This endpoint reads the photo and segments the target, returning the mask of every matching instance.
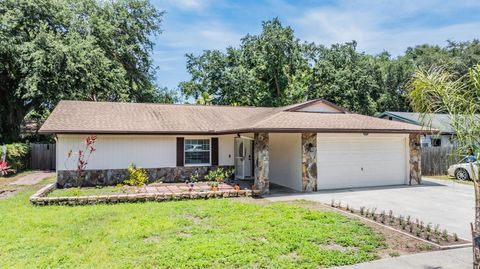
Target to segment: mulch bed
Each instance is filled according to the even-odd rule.
[[[383,211],[379,212],[375,209],[370,209],[362,207],[358,210],[352,208],[347,205],[344,206],[339,203],[332,202],[330,205],[331,208],[341,211],[384,226],[389,227],[407,235],[415,237],[419,239],[437,246],[442,249],[446,249],[460,247],[464,247],[470,245],[470,241],[460,238],[454,233],[449,233],[446,229],[441,230],[439,225],[424,222],[416,218],[409,216],[395,216],[392,211],[387,212]]]
[[[385,240],[385,247],[379,250],[379,255],[381,258],[385,258],[432,251],[443,249],[441,247],[431,242],[426,241],[416,238],[413,236],[409,236],[399,231],[393,229],[372,221],[369,221],[356,215],[353,215],[348,212],[334,208],[324,204],[317,202],[302,200],[291,201],[285,202],[293,205],[302,207],[309,210],[313,210],[330,211],[342,214],[344,216],[356,219],[372,229],[377,233],[383,236]],[[245,203],[253,203],[261,205],[268,205],[277,202],[273,202],[266,199],[237,198],[237,201]]]

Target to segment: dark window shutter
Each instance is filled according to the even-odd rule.
[[[218,165],[219,163],[219,151],[218,138],[211,138],[211,159],[212,157],[211,164],[214,165]]]
[[[177,137],[176,157],[176,165],[179,166],[184,166],[184,138],[182,137]]]

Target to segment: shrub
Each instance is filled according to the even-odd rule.
[[[442,238],[444,241],[448,241],[449,237],[448,238],[448,233],[446,229],[444,229],[442,233]]]
[[[130,164],[128,168],[129,175],[129,179],[125,180],[124,179],[124,183],[129,185],[132,186],[141,186],[145,184],[148,180],[148,175],[146,170],[141,168],[137,168],[134,164]]]
[[[233,170],[225,170],[222,168],[218,168],[214,170],[210,170],[208,174],[205,176],[205,180],[209,181],[224,182],[224,180],[228,178],[233,174]]]
[[[454,241],[459,241],[459,237],[458,236],[455,232],[453,235],[454,239]]]
[[[0,161],[0,176],[7,176],[9,174],[14,172],[13,168],[12,170],[11,168],[8,164],[8,163],[1,160]]]
[[[5,145],[6,147],[6,158],[5,160],[13,170],[18,171],[25,170],[28,153],[28,145],[24,143],[12,143],[14,144],[9,144]],[[0,153],[3,154],[3,149],[4,148],[0,147]]]

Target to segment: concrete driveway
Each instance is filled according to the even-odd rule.
[[[326,203],[330,203],[332,199],[345,205],[347,204],[356,209],[364,206],[371,209],[376,207],[378,212],[392,210],[395,215],[411,216],[413,220],[417,218],[426,223],[439,224],[442,229],[446,229],[451,233],[457,233],[459,237],[471,240],[470,224],[474,219],[474,191],[473,186],[445,180],[439,180],[423,177],[423,185],[411,186],[397,186],[326,191],[306,194],[281,191],[272,194],[265,199],[273,201],[281,201],[302,199]],[[393,269],[416,268],[422,269],[429,268],[455,269],[472,268],[472,252],[471,247],[457,249],[422,253],[385,259],[350,266],[340,267],[347,269],[365,269],[389,268]]]
[[[330,203],[332,199],[339,201],[344,205],[349,204],[349,206],[358,209],[363,206],[367,208],[377,208],[377,212],[393,210],[395,216],[401,215],[405,216],[410,215],[413,219],[417,218],[426,223],[439,224],[441,229],[446,229],[451,233],[457,233],[459,237],[465,238],[470,240],[471,236],[470,229],[470,224],[474,219],[474,191],[472,185],[461,184],[446,180],[439,180],[423,177],[423,185],[405,186],[396,186],[367,188],[349,189],[330,191],[324,191],[306,194],[300,193],[289,193],[281,192],[270,195],[267,199],[273,201],[280,201],[302,199],[326,203]]]

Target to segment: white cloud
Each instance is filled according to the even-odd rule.
[[[465,1],[461,4],[444,1],[440,2],[431,0],[427,1],[410,0],[399,2],[395,1],[387,2],[357,1],[342,1],[338,5],[321,8],[308,9],[300,17],[291,19],[290,22],[298,35],[305,40],[327,45],[335,43],[342,43],[356,40],[360,49],[372,53],[378,53],[386,50],[395,55],[401,54],[408,47],[423,43],[442,44],[448,39],[459,40],[468,40],[476,37],[480,25],[480,21],[471,23],[459,23],[447,25],[422,25],[418,20],[425,12],[436,13],[440,16],[460,7],[465,8],[480,6],[480,1]]]
[[[192,51],[190,52],[208,49],[224,49],[229,46],[233,46],[239,44],[240,39],[243,35],[229,28],[222,24],[212,22],[214,23],[197,23],[194,25],[178,25],[173,31],[165,31],[160,38],[160,42],[165,42],[165,45],[177,49],[184,48],[186,52]]]

